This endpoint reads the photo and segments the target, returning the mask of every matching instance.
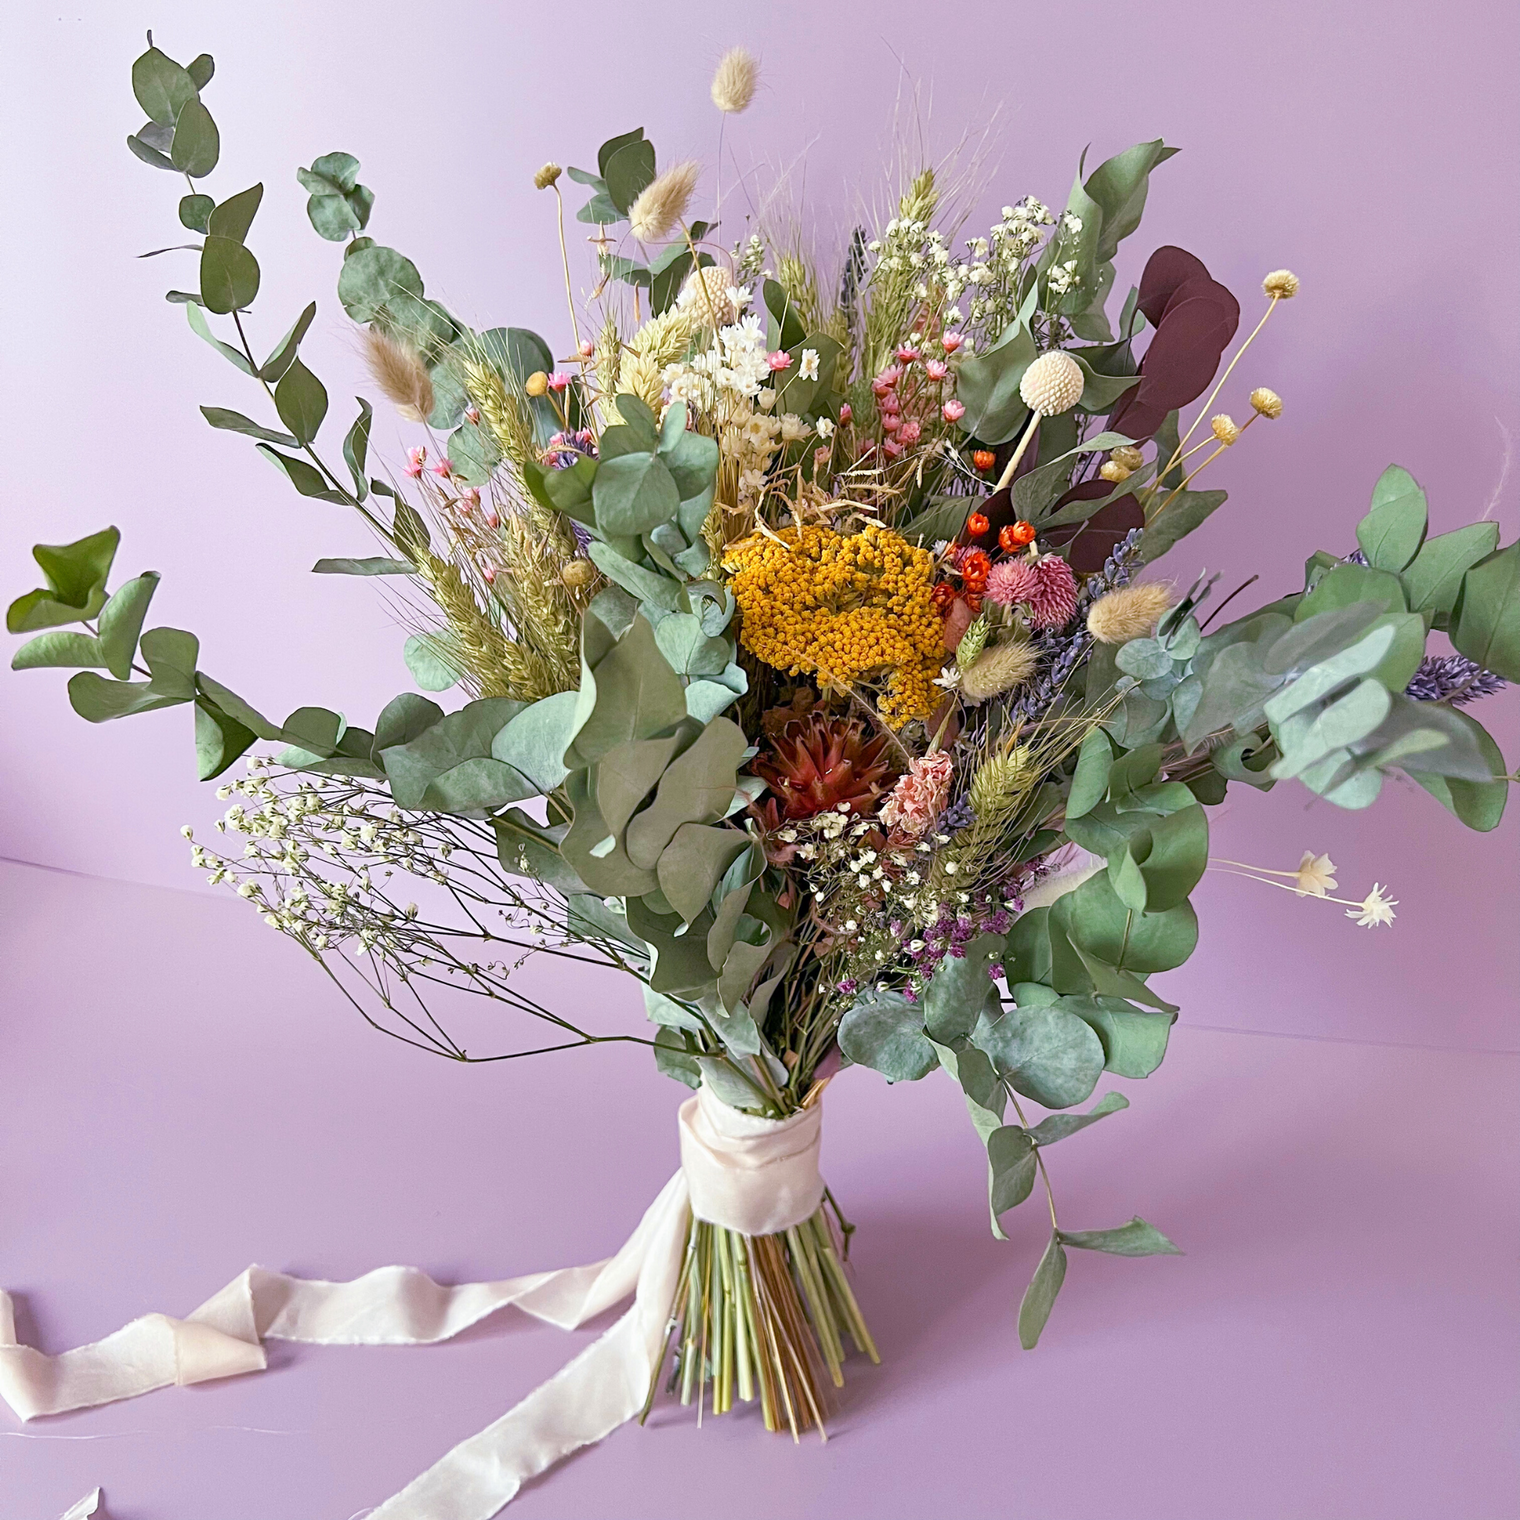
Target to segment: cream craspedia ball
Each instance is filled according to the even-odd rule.
[[[1061,414],[1071,409],[1080,398],[1084,387],[1083,373],[1076,361],[1063,351],[1051,350],[1036,358],[1026,371],[1020,382],[1020,396],[1031,409],[1047,417]]]

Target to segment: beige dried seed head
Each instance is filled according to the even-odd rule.
[[[407,421],[424,422],[434,409],[434,390],[427,367],[418,351],[407,342],[393,338],[373,325],[365,330],[362,340],[366,365],[377,386]]]
[[[669,235],[685,215],[698,181],[701,167],[693,160],[675,166],[656,177],[635,199],[629,211],[629,223],[634,236],[644,243],[660,241]]]
[[[1228,414],[1218,414],[1211,419],[1210,426],[1214,436],[1224,446],[1232,446],[1240,437],[1241,429]]]
[[[1038,657],[1028,643],[1009,643],[984,649],[978,658],[962,669],[959,691],[964,699],[973,704],[979,704],[1026,681],[1034,673]]]
[[[543,397],[548,391],[548,375],[542,371],[535,371],[529,375],[524,383],[524,393],[531,397]]]
[[[1132,472],[1140,468],[1144,462],[1144,457],[1140,449],[1130,445],[1121,445],[1111,451],[1110,458],[1114,463],[1118,464]]]
[[[1110,459],[1101,466],[1099,472],[1101,479],[1114,483],[1121,483],[1129,477],[1132,472],[1129,468],[1115,460]]]
[[[1275,299],[1292,299],[1300,290],[1300,281],[1294,273],[1285,268],[1268,273],[1263,282],[1263,290],[1266,295]]]
[[[1031,363],[1020,382],[1020,396],[1028,407],[1046,417],[1059,415],[1071,409],[1081,397],[1084,385],[1083,373],[1078,363],[1062,350],[1051,350],[1041,355]]]
[[[548,189],[555,185],[562,172],[561,166],[550,160],[537,170],[533,177],[533,182],[536,188],[540,190]]]
[[[1098,642],[1109,645],[1119,645],[1134,639],[1148,636],[1171,605],[1171,588],[1163,582],[1145,582],[1114,590],[1099,598],[1088,612],[1087,629]]]
[[[758,84],[759,66],[753,55],[744,47],[736,47],[727,51],[718,64],[711,86],[711,97],[715,106],[726,114],[742,113],[752,102]]]
[[[1282,398],[1268,387],[1259,387],[1251,392],[1249,400],[1255,412],[1271,421],[1282,416],[1283,406]]]

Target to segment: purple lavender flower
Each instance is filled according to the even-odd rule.
[[[1503,689],[1507,682],[1461,653],[1447,656],[1425,656],[1405,690],[1406,695],[1417,701],[1443,701],[1459,707]]]

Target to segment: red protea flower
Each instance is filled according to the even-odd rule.
[[[755,760],[750,768],[771,786],[787,819],[803,819],[846,803],[853,814],[867,813],[896,777],[883,755],[889,741],[884,733],[869,737],[861,720],[825,716],[816,712],[790,722],[772,742],[770,751]]]

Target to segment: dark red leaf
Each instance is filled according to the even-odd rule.
[[[1099,570],[1117,545],[1131,530],[1145,526],[1144,511],[1134,494],[1126,494],[1102,508],[1084,523],[1062,526],[1041,535],[1042,543],[1053,547],[1068,544],[1067,560],[1073,570],[1083,574],[1092,574]]]
[[[1208,270],[1199,259],[1181,248],[1168,245],[1157,249],[1147,262],[1139,289],[1138,306],[1153,327],[1159,327],[1162,317],[1174,291],[1186,281],[1199,275],[1209,279]]]

